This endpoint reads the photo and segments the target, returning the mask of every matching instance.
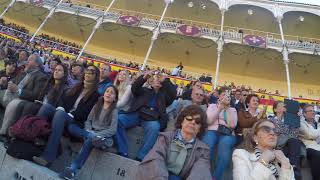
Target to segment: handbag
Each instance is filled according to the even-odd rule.
[[[154,121],[159,119],[160,118],[160,114],[156,109],[145,106],[144,105],[141,109],[140,107],[139,113],[139,117],[144,120],[149,121]]]
[[[234,130],[223,125],[219,124],[218,127],[217,132],[223,135],[230,136],[232,135],[233,131]],[[227,125],[227,119],[226,121],[227,114],[226,116],[226,111],[222,112],[224,113],[224,120]],[[218,124],[220,119],[218,116]]]

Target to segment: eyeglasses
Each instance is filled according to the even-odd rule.
[[[278,129],[269,127],[270,126],[260,126],[258,129],[258,131],[261,130],[265,132],[266,133],[270,134],[271,132],[272,130],[274,134],[275,133],[277,135],[281,134],[280,133]]]
[[[314,113],[316,111],[312,110],[309,110],[304,112],[310,112]]]
[[[201,118],[200,117],[196,118],[195,118],[191,116],[187,116],[186,115],[185,120],[189,121],[193,121],[194,120],[196,124],[199,124],[197,125],[201,124]]]
[[[195,93],[196,96],[200,96],[203,97],[204,95],[205,94]]]
[[[85,72],[85,74],[95,74],[95,70],[93,69],[86,69]]]

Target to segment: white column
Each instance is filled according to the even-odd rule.
[[[157,27],[153,30],[153,36],[152,34],[151,42],[145,57],[144,60],[143,64],[141,68],[142,72],[145,69],[148,59],[153,48],[154,44],[157,39],[159,34],[160,34],[160,28],[162,23],[167,10],[170,4],[173,3],[174,0],[165,0],[165,4],[166,4],[162,14],[159,22],[158,23]]]
[[[289,68],[289,55],[288,48],[287,48],[284,36],[284,34],[281,19],[282,21],[282,16],[278,16],[277,18],[280,30],[282,42],[283,49],[282,51],[283,59],[285,67],[286,73],[287,86],[288,92],[288,98],[291,99],[292,99],[291,90],[291,84]]]
[[[10,3],[1,14],[0,17],[0,19],[2,19],[4,15],[13,5],[16,1],[17,0],[12,0]]]
[[[225,9],[221,9],[221,23],[220,34],[219,38],[217,42],[218,43],[217,52],[217,60],[215,73],[214,82],[214,89],[216,89],[218,85],[219,65],[220,67],[221,54],[223,50],[224,40],[223,30],[224,26],[224,21]]]
[[[57,8],[62,2],[64,0],[60,0],[55,6],[51,8],[49,13],[46,17],[42,22],[36,31],[33,35],[30,40],[30,42],[32,42],[38,33],[40,31],[47,21],[53,14]]]
[[[79,61],[82,55],[83,54],[86,47],[89,43],[93,37],[93,36],[96,31],[100,26],[103,22],[105,16],[109,11],[113,4],[114,4],[115,0],[112,0],[112,1],[104,12],[103,16],[102,16],[98,19],[96,24],[93,29],[90,35],[83,46],[78,56],[77,55],[76,61]]]

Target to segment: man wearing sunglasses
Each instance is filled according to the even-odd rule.
[[[314,107],[308,104],[304,106],[303,111],[303,117],[300,122],[300,136],[307,149],[307,158],[309,162],[312,176],[313,180],[317,180],[320,179],[320,172],[318,166],[319,168],[320,160],[320,126],[319,122],[315,121],[315,116]]]

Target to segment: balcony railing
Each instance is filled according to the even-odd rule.
[[[225,40],[229,40],[234,41],[241,43],[244,34],[248,34],[261,36],[266,37],[267,41],[267,47],[271,47],[280,48],[283,46],[280,34],[273,33],[256,30],[234,27],[225,26],[223,34]],[[219,25],[195,21],[190,20],[165,17],[163,24],[161,25],[161,29],[172,31],[175,31],[179,24],[185,24],[199,27],[201,31],[201,36],[207,36],[217,38],[221,35],[220,34]],[[139,25],[141,26],[150,27],[151,29],[155,28],[158,24],[158,20],[161,16],[138,12],[128,10],[112,8],[110,12],[109,11],[105,17],[105,19],[116,21],[121,15],[129,15],[138,16],[141,20]],[[300,50],[312,52],[316,51],[320,53],[320,44],[316,43],[320,41],[320,40],[316,39],[294,36],[290,36],[286,35],[286,43],[288,48],[294,50]],[[101,16],[105,7],[97,5],[90,3],[72,0],[68,3],[62,3],[59,8],[70,11],[75,11],[79,13],[82,13],[95,16]],[[44,0],[45,4],[51,5],[56,4],[57,0]],[[71,6],[70,2],[75,4]],[[83,7],[87,5],[91,7]]]

